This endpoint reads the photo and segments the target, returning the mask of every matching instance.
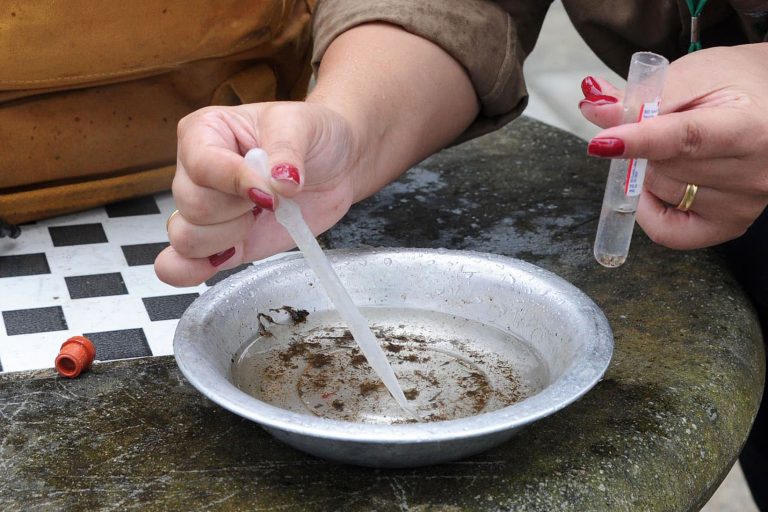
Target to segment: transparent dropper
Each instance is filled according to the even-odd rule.
[[[342,319],[346,324],[369,364],[401,408],[417,421],[423,421],[416,411],[408,402],[398,382],[394,372],[367,321],[354,303],[304,220],[299,206],[291,199],[279,197],[275,211],[276,219],[289,233],[303,254],[308,266],[312,269]],[[245,156],[245,162],[253,169],[269,177],[266,152],[258,148],[253,148]]]
[[[613,159],[610,165],[594,247],[594,256],[601,265],[612,268],[622,265],[626,260],[634,227],[637,206],[642,189],[647,163],[646,159]],[[665,57],[649,52],[637,52],[632,56],[623,103],[624,111],[623,124],[637,122],[658,116],[659,104],[669,62]]]

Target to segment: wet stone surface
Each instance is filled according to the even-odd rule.
[[[591,250],[608,162],[587,159],[582,140],[524,118],[499,132],[433,156],[377,196],[355,207],[346,220],[322,239],[327,247],[393,246],[468,249],[517,257],[551,270],[580,287],[603,308],[613,328],[616,342],[614,358],[604,380],[578,402],[521,432],[502,446],[467,460],[414,470],[375,470],[331,464],[288,448],[257,426],[212,404],[183,380],[171,357],[98,364],[78,380],[61,380],[51,370],[0,375],[0,510],[154,510],[210,508],[220,510],[416,510],[699,510],[732,465],[745,438],[760,397],[764,375],[763,345],[753,311],[714,251],[673,252],[654,245],[637,232],[626,265],[616,270],[603,269],[593,260]]]

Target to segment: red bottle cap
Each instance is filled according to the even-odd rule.
[[[95,347],[91,341],[87,338],[82,336],[74,336],[65,341],[62,345],[60,351],[55,360],[55,368],[62,377],[75,378],[81,373],[88,370],[91,366],[95,358],[96,352]]]

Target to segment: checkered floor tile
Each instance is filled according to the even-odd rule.
[[[154,273],[152,265],[157,254],[169,244],[164,223],[174,208],[172,196],[167,193],[118,203],[76,214],[46,220],[22,226],[22,234],[18,239],[0,238],[0,371],[15,371],[51,367],[62,342],[74,335],[84,335],[94,341],[98,361],[172,354],[173,335],[178,320],[189,305],[207,288],[242,268],[224,272],[200,286],[187,288],[174,288],[159,281]]]

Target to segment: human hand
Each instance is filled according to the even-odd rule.
[[[652,240],[674,249],[692,249],[715,245],[741,236],[768,205],[768,66],[768,42],[749,45],[707,49],[686,56],[671,63],[661,102],[661,116],[643,122],[621,125],[623,113],[621,102],[623,92],[606,82],[589,77],[581,84],[586,97],[579,105],[582,113],[588,120],[605,129],[589,142],[589,155],[613,158],[644,158],[649,160],[643,191],[638,205],[637,221]],[[676,208],[683,197],[688,184],[696,184],[698,189],[690,209],[683,211]]]
[[[271,212],[277,194],[296,199],[314,235],[323,232],[340,220],[353,203],[372,195],[415,164],[452,141],[469,126],[479,110],[476,94],[465,69],[439,46],[392,24],[370,23],[354,27],[335,38],[322,58],[315,87],[305,102],[283,102],[203,109],[187,116],[179,125],[178,159],[173,191],[179,213],[168,220],[170,247],[159,253],[154,266],[159,279],[178,287],[199,284],[219,271],[294,247],[293,241]],[[267,179],[246,165],[242,155],[255,146],[267,152],[273,178]]]
[[[266,257],[296,246],[287,232],[277,223],[272,210],[277,199],[276,194],[294,198],[305,211],[306,220],[315,235],[325,231],[342,218],[356,198],[355,182],[352,173],[358,152],[356,142],[345,118],[330,109],[318,104],[301,102],[280,102],[227,107],[209,107],[190,114],[179,123],[177,171],[173,183],[173,192],[178,212],[167,222],[171,246],[160,252],[154,264],[159,279],[176,286],[187,286],[201,283],[221,270]],[[246,165],[243,156],[252,147],[259,147],[267,151],[272,178],[268,179]]]

